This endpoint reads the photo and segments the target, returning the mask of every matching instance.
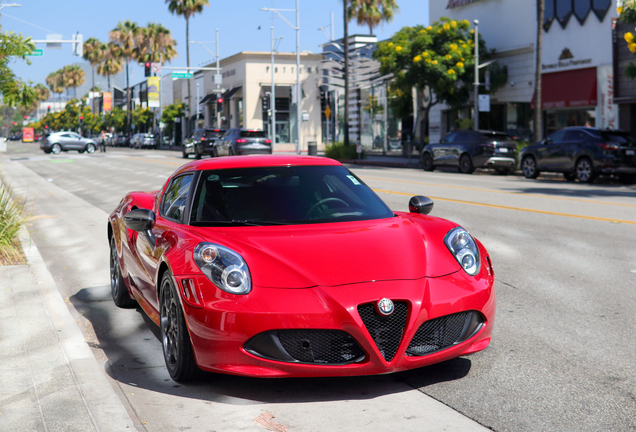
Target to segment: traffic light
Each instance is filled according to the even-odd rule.
[[[222,97],[219,97],[217,100],[217,113],[220,112],[222,112],[224,108],[224,101]]]
[[[327,95],[325,90],[320,90],[320,101],[321,111],[325,111],[325,110],[327,106]]]
[[[268,92],[262,99],[262,107],[263,111],[268,111],[270,108],[270,96]]]
[[[145,69],[144,76],[146,77],[150,77],[151,75],[151,62],[145,62]]]
[[[81,116],[79,117],[80,123],[80,125],[83,121],[83,116]]]

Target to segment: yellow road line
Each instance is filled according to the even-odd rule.
[[[427,186],[450,188],[475,191],[504,194],[520,195],[534,197],[551,199],[572,201],[597,204],[621,206],[628,207],[632,207],[636,208],[636,205],[632,204],[628,204],[611,202],[599,201],[586,199],[552,196],[540,194],[528,194],[521,192],[512,192],[495,190],[489,189],[475,188],[463,186],[445,185],[411,181],[369,177],[359,176],[363,179],[376,180],[420,185]]]
[[[636,225],[636,221],[625,220],[579,215],[547,211],[543,210],[532,209],[498,205],[475,202],[451,199],[429,196],[430,199],[441,201],[480,206],[499,209],[518,211],[535,213],[574,218],[615,223],[631,224]],[[408,193],[375,189],[373,189],[375,192],[408,196],[413,196],[413,193]]]

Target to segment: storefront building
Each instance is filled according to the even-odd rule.
[[[613,78],[612,25],[617,15],[615,0],[545,0],[541,68],[542,78],[542,94],[543,136],[567,126],[595,126],[601,128],[616,128],[618,124],[618,108],[613,99]],[[444,16],[457,20],[479,20],[479,33],[485,41],[487,48],[496,50],[495,58],[498,63],[507,66],[508,80],[504,87],[491,95],[490,113],[480,112],[480,128],[503,130],[518,138],[531,140],[534,132],[533,121],[536,55],[537,1],[483,0],[446,0],[430,3],[430,18],[432,22]],[[435,142],[458,125],[446,106],[434,106],[431,112],[429,133],[431,142]],[[472,108],[467,106],[462,115],[472,118]]]

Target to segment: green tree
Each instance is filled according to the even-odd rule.
[[[395,12],[399,11],[399,8],[395,0],[350,0],[349,19],[357,18],[356,19],[359,26],[369,26],[370,35],[373,35],[373,28],[382,22],[392,22]]]
[[[419,103],[417,115],[418,123],[415,127],[415,134],[417,139],[423,140],[430,108],[438,103],[443,102],[453,108],[459,108],[466,105],[473,90],[474,74],[474,31],[467,20],[455,21],[444,17],[427,27],[420,25],[413,27],[404,27],[388,41],[378,44],[378,48],[374,53],[374,58],[380,61],[382,74],[393,74],[394,78],[389,87],[392,107],[400,117],[412,112],[412,90],[416,89],[418,102],[428,101],[428,103]],[[507,78],[507,70],[493,63],[489,66],[491,73],[491,92],[504,85]],[[485,62],[494,52],[487,52],[484,41],[479,40],[481,57]]]
[[[184,17],[186,21],[186,55],[187,67],[190,68],[189,47],[189,19],[197,13],[202,13],[204,6],[209,6],[209,0],[164,0],[168,4],[168,8],[171,13]],[[191,93],[191,80],[188,80],[188,105],[187,109],[189,115],[190,109],[189,104],[190,106],[192,100]]]
[[[116,28],[112,30],[109,34],[111,41],[116,43],[120,47],[119,55],[125,60],[126,72],[126,84],[127,88],[126,97],[127,98],[128,124],[130,124],[131,120],[130,88],[129,79],[129,64],[131,60],[136,60],[138,57],[138,48],[136,45],[136,41],[140,30],[137,24],[128,20],[117,24]]]
[[[149,126],[152,124],[153,117],[153,113],[150,109],[146,108],[137,107],[132,114],[133,122],[138,132],[147,131]]]
[[[80,66],[75,64],[76,65],[67,65],[61,70],[64,87],[68,89],[71,88],[75,90],[78,87],[84,84],[85,78],[85,73]]]
[[[35,46],[30,37],[25,38],[20,34],[16,34],[12,32],[0,33],[0,95],[4,104],[11,106],[27,106],[33,103],[36,97],[36,91],[28,84],[17,78],[9,66],[10,62],[20,59],[30,63],[26,56],[35,50]]]
[[[113,130],[118,133],[125,132],[126,126],[126,117],[127,113],[120,108],[115,108],[110,111],[105,113],[104,119],[105,125],[109,130]]]
[[[48,75],[45,80],[46,83],[49,87],[52,92],[59,95],[65,91],[63,76],[60,69],[57,71],[53,72]],[[59,96],[58,99],[59,101]]]
[[[162,115],[161,120],[165,125],[164,134],[169,136],[174,132],[174,127],[175,119],[184,117],[184,107],[182,103],[174,103],[176,104],[171,104],[164,107]]]
[[[164,64],[177,57],[177,53],[175,49],[176,41],[172,38],[170,30],[160,24],[154,23],[149,23],[147,27],[141,28],[137,36],[136,43],[138,47],[138,61],[142,63],[147,62],[159,63]]]

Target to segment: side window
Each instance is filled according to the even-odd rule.
[[[184,212],[193,176],[191,173],[187,175],[179,176],[173,180],[164,193],[161,209],[162,216],[172,219],[181,220]]]
[[[457,140],[458,133],[457,132],[453,132],[444,137],[445,138],[441,141],[444,142],[452,142]]]
[[[562,130],[557,132],[553,134],[548,137],[550,143],[559,143],[563,141],[567,132]]]
[[[566,136],[565,139],[567,141],[582,141],[586,138],[586,134],[584,132],[580,131],[569,131]]]

